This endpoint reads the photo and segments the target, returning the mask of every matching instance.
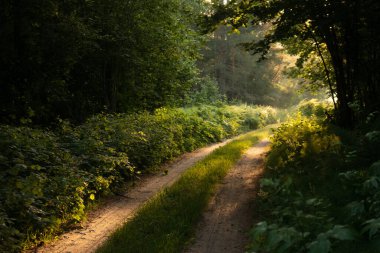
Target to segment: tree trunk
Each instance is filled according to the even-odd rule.
[[[339,46],[336,34],[334,30],[326,27],[324,39],[331,57],[336,79],[336,91],[338,103],[338,112],[337,114],[338,118],[338,122],[341,126],[348,127],[353,127],[353,110],[349,107],[349,103],[354,101],[349,100],[352,99],[350,88],[347,81],[347,74],[345,70],[345,65],[343,56],[341,55]]]

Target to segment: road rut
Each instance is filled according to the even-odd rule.
[[[253,203],[258,181],[263,169],[265,153],[269,150],[269,140],[263,140],[245,152],[242,158],[227,175],[219,186],[217,192],[209,204],[197,229],[193,244],[187,247],[184,252],[187,253],[240,253],[245,252],[245,248],[249,242],[248,233],[253,223],[254,209]]]

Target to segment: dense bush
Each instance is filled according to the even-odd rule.
[[[22,127],[16,128],[0,126],[0,164],[1,168],[0,175],[0,205],[6,220],[1,235],[0,248],[5,252],[17,251],[20,243],[26,239],[32,242],[40,237],[58,230],[63,225],[69,225],[83,219],[85,206],[99,194],[108,189],[118,181],[123,181],[123,173],[126,169],[128,175],[131,170],[126,154],[121,152],[116,152],[91,136],[76,136],[77,128],[71,132],[69,136],[61,136],[52,132],[33,129]]]
[[[0,252],[17,252],[28,243],[32,244],[83,219],[87,206],[100,196],[112,192],[139,173],[154,168],[180,154],[260,126],[276,122],[276,110],[271,108],[242,106],[206,106],[181,109],[159,109],[152,113],[145,112],[132,114],[97,115],[89,119],[86,123],[75,127],[63,121],[55,131],[22,127],[0,126]]]
[[[309,252],[316,253],[339,252],[377,252],[380,245],[380,168],[379,164],[380,152],[373,147],[380,145],[380,131],[373,131],[366,133],[350,132],[330,127],[314,116],[310,117],[298,116],[277,129],[272,139],[272,149],[268,156],[265,176],[261,181],[261,187],[258,195],[264,215],[263,219],[253,228],[251,248],[252,252]]]
[[[321,101],[316,99],[313,99],[309,100],[304,100],[300,102],[298,106],[297,106],[300,113],[305,116],[309,117],[314,115],[315,116],[319,118],[322,118],[328,114],[331,114],[333,109],[333,105],[332,104],[325,101]]]

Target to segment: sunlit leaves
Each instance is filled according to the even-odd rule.
[[[264,213],[269,212],[265,219],[252,230],[262,237],[256,236],[252,238],[252,248],[262,252],[277,252],[277,249],[268,250],[269,242],[267,238],[270,225],[279,234],[283,228],[294,228],[298,231],[304,231],[298,241],[293,239],[291,247],[285,252],[310,252],[314,253],[343,252],[375,252],[378,248],[378,242],[380,227],[378,218],[380,211],[380,183],[377,172],[378,162],[378,156],[376,152],[370,153],[365,150],[373,148],[367,144],[371,142],[368,134],[362,134],[360,138],[362,143],[351,146],[334,137],[328,128],[321,122],[303,121],[298,117],[283,125],[275,132],[272,149],[269,155],[268,163],[272,166],[267,168],[267,177],[263,179],[259,196]],[[369,157],[371,162],[366,161],[362,156]],[[312,147],[319,142],[317,150]],[[372,141],[377,142],[375,133]],[[287,185],[290,177],[293,183]],[[350,133],[349,137],[353,138],[354,134]],[[314,133],[308,135],[309,130]],[[285,156],[279,157],[285,152]],[[337,157],[337,153],[343,155]]]
[[[361,232],[364,233],[368,233],[369,239],[371,239],[377,234],[380,229],[380,220],[379,218],[377,219],[372,219],[367,221],[363,223],[364,226]]]
[[[223,18],[234,26],[239,27],[248,22],[255,24],[262,22],[271,23],[273,27],[260,42],[254,41],[246,45],[246,49],[254,53],[260,53],[264,55],[268,53],[268,45],[274,42],[285,42],[289,49],[301,57],[302,61],[297,67],[307,67],[302,71],[305,79],[310,79],[314,88],[328,84],[330,96],[336,99],[336,115],[339,123],[347,127],[354,125],[371,113],[378,110],[379,106],[375,97],[379,97],[379,91],[369,88],[378,86],[379,78],[374,69],[379,68],[379,60],[376,53],[367,48],[378,48],[380,39],[376,33],[370,32],[379,30],[379,17],[372,12],[380,7],[377,1],[334,1],[328,0],[306,1],[293,0],[285,1],[252,1],[242,1],[238,8],[233,8],[233,3],[224,10],[234,9],[229,11],[230,19]],[[358,104],[358,110],[354,110],[349,106],[353,103]],[[297,43],[287,43],[288,39]],[[366,78],[372,75],[372,79]],[[372,68],[367,66],[377,66]]]

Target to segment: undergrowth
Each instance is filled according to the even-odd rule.
[[[352,253],[356,252],[367,253],[379,252],[380,246],[380,159],[380,130],[369,126],[366,130],[348,131],[334,127],[312,113],[308,117],[299,115],[279,127],[272,138],[272,148],[267,159],[265,176],[261,181],[261,188],[259,194],[261,221],[257,223],[251,232],[250,252],[270,253],[285,252],[294,253],[301,252],[320,253],[337,252]]]
[[[101,253],[111,252],[113,253],[124,252],[163,252],[167,253],[172,252],[181,252],[186,242],[191,238],[194,228],[202,213],[215,187],[216,183],[220,181],[241,156],[244,151],[255,143],[260,135],[267,134],[268,130],[260,132],[255,132],[245,135],[238,139],[218,149],[191,168],[187,170],[175,184],[159,193],[139,210],[135,217],[110,237],[110,239],[96,252]]]
[[[231,106],[204,106],[184,109],[171,109],[163,108],[151,113],[146,112],[131,114],[100,114],[91,118],[85,123],[79,126],[73,126],[64,121],[54,130],[0,125],[0,252],[18,252],[24,248],[53,237],[58,232],[69,228],[84,219],[86,210],[100,197],[117,191],[127,182],[132,180],[141,173],[151,170],[163,163],[183,153],[197,148],[277,121],[277,111],[269,107]]]

